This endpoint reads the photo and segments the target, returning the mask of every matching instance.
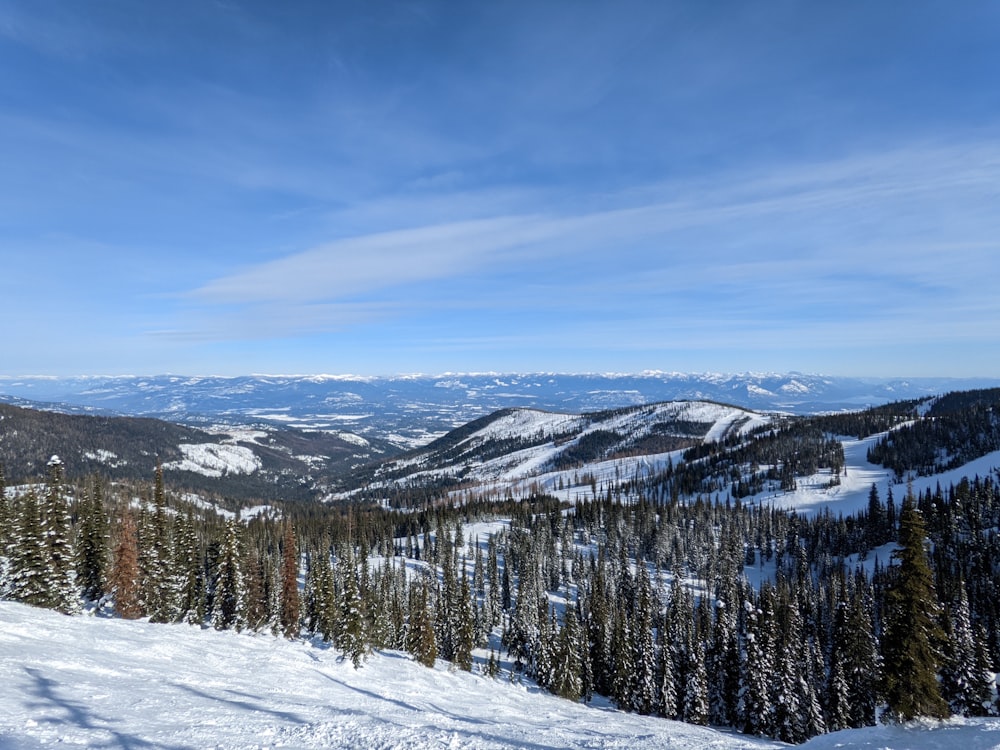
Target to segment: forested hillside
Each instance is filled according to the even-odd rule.
[[[23,481],[45,476],[47,460],[57,454],[69,476],[81,477],[93,474],[114,481],[149,479],[158,464],[163,465],[176,487],[204,493],[246,499],[311,499],[322,495],[333,478],[352,466],[394,454],[399,450],[381,440],[369,441],[347,433],[299,430],[258,425],[251,426],[229,425],[204,430],[156,419],[67,414],[0,404],[0,463],[10,480]]]
[[[879,492],[874,486],[862,512],[799,514],[745,501],[732,489],[761,482],[788,483],[826,466],[832,481],[847,468],[835,434],[893,427],[893,433],[943,418],[926,402],[855,415],[774,422],[690,448],[667,470],[642,483],[625,476],[570,504],[550,494],[510,495],[418,487],[395,504],[354,500],[337,504],[289,503],[241,520],[195,506],[171,490],[169,473],[155,469],[147,485],[74,477],[67,482],[61,462],[49,461],[45,482],[0,491],[0,589],[7,598],[73,613],[84,607],[160,622],[186,621],[221,630],[248,630],[329,641],[359,668],[373,649],[399,649],[426,665],[439,659],[504,680],[529,680],[569,700],[586,702],[603,695],[625,710],[799,742],[820,733],[919,716],[992,715],[998,711],[994,674],[1000,665],[1000,484],[995,473],[924,491]],[[951,412],[959,425],[974,424],[983,402],[975,398]]]

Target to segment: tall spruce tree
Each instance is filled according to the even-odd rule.
[[[109,553],[109,521],[104,506],[102,485],[99,479],[93,478],[90,489],[80,503],[78,528],[76,540],[76,560],[77,580],[84,598],[96,602],[102,598],[105,592]]]
[[[285,529],[282,542],[282,549],[280,583],[280,605],[279,624],[281,634],[286,638],[294,638],[298,636],[300,629],[300,603],[298,583],[299,563],[298,547],[294,529],[289,523]]]
[[[47,583],[49,606],[65,613],[73,612],[79,605],[79,591],[76,583],[73,548],[71,537],[71,516],[63,485],[64,477],[63,461],[54,455],[47,464],[49,472],[42,514],[43,531],[47,557]]]
[[[50,561],[45,543],[41,511],[35,487],[31,487],[21,499],[17,511],[12,546],[12,566],[10,587],[14,599],[34,606],[47,607],[52,606],[48,566]]]
[[[912,492],[908,492],[902,503],[898,541],[900,546],[892,555],[899,563],[887,595],[885,628],[882,644],[884,663],[884,687],[887,706],[885,718],[891,721],[908,721],[917,717],[945,718],[949,713],[948,706],[940,692],[937,675],[940,664],[940,646],[944,635],[938,623],[939,608],[935,593],[934,582],[926,551],[926,529],[922,515],[915,505]]]
[[[226,523],[219,556],[216,567],[212,615],[212,626],[218,630],[235,629],[240,632],[246,625],[246,582],[242,567],[243,559],[241,538],[238,521],[230,519]]]

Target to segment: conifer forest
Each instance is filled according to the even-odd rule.
[[[953,468],[1000,448],[1000,391],[952,393],[933,403],[901,402],[863,411],[785,420],[741,435],[691,446],[656,475],[593,483],[588,495],[572,502],[541,491],[520,495],[464,488],[413,485],[390,496],[373,486],[346,500],[274,502],[252,513],[246,501],[194,502],[189,494],[172,489],[161,467],[143,481],[67,475],[62,461],[53,455],[45,476],[0,476],[0,597],[74,615],[83,612],[327,642],[360,669],[372,650],[395,649],[430,667],[438,660],[500,680],[531,681],[566,700],[588,702],[600,696],[626,711],[721,727],[795,743],[826,732],[922,717],[997,715],[996,675],[1000,667],[1000,479],[996,471],[919,491],[908,480]],[[801,476],[825,469],[835,483],[846,469],[837,436],[879,436],[868,456],[896,477],[889,493],[872,486],[866,509],[845,515],[832,509],[799,514],[752,500],[764,484],[788,491]]]

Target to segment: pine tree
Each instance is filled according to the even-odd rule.
[[[286,638],[292,639],[298,636],[300,629],[300,604],[298,584],[299,560],[298,548],[293,527],[289,523],[286,527],[282,543],[282,549],[280,582],[281,588],[279,621],[281,634]]]
[[[212,624],[216,630],[235,629],[240,632],[246,625],[246,584],[242,565],[243,555],[238,523],[235,519],[229,519],[226,524],[215,573]]]
[[[884,663],[884,685],[887,708],[885,717],[892,721],[907,721],[920,716],[943,718],[948,715],[948,706],[941,696],[937,678],[939,663],[938,645],[944,637],[937,620],[939,610],[934,588],[933,577],[925,551],[926,533],[922,513],[915,507],[912,492],[907,492],[900,514],[899,547],[893,554],[893,558],[899,561],[894,580],[887,594],[885,631],[882,643]]]
[[[361,594],[357,567],[355,563],[352,548],[348,545],[339,560],[343,582],[343,594],[341,606],[341,629],[337,645],[344,653],[344,657],[350,659],[355,669],[359,668],[369,652],[369,648],[365,604]]]
[[[139,539],[141,552],[140,565],[144,602],[152,622],[170,622],[177,617],[177,591],[178,585],[172,564],[174,557],[173,546],[167,514],[167,505],[161,464],[157,462],[154,478],[153,507],[152,515],[143,513],[140,519]]]
[[[120,519],[109,580],[110,589],[114,596],[114,608],[117,614],[124,619],[136,619],[144,615],[139,588],[139,567],[138,534],[135,520],[130,508],[126,507]]]
[[[775,617],[773,602],[773,589],[769,583],[764,583],[761,587],[759,608],[749,601],[746,605],[746,622],[747,630],[745,638],[744,661],[741,671],[740,714],[743,721],[743,731],[749,734],[773,736],[775,729],[773,717],[773,706],[770,695],[771,682],[777,670],[777,658],[774,629]]]
[[[79,514],[79,525],[76,541],[76,561],[77,579],[84,599],[97,602],[104,596],[107,575],[109,551],[109,520],[104,508],[102,487],[100,481],[95,478],[92,483],[90,492],[86,494],[80,505]]]
[[[704,644],[699,639],[694,639],[688,644],[687,653],[687,666],[685,670],[686,676],[683,699],[683,716],[685,722],[698,725],[704,725],[708,723],[708,681],[707,676]]]
[[[44,535],[41,511],[35,489],[31,487],[27,493],[21,498],[18,510],[12,550],[11,592],[14,599],[34,606],[45,607],[53,607],[48,566],[49,558]]]
[[[633,662],[635,666],[634,685],[634,693],[631,701],[635,711],[641,714],[650,714],[655,710],[657,703],[657,663],[654,639],[654,613],[655,601],[646,564],[641,560],[637,566],[635,611],[633,630]]]
[[[966,716],[976,716],[983,715],[990,701],[991,675],[982,665],[981,649],[977,649],[975,633],[971,620],[968,598],[964,581],[959,581],[959,597],[947,613],[947,640],[946,657],[942,672],[941,686],[943,698],[948,701],[952,712]]]
[[[48,463],[49,473],[42,513],[42,531],[44,536],[47,556],[47,585],[49,602],[48,606],[64,613],[72,612],[78,607],[79,593],[75,580],[74,557],[70,535],[71,529],[70,513],[63,486],[63,464],[58,456],[52,456]]]
[[[8,597],[11,593],[12,581],[12,569],[11,554],[13,546],[15,519],[12,504],[8,501],[5,478],[2,466],[0,466],[0,599]]]
[[[413,655],[416,661],[430,668],[434,668],[437,652],[434,629],[434,615],[432,611],[429,593],[429,583],[422,578],[414,582],[410,592],[410,603],[405,642],[407,651]]]
[[[176,579],[175,612],[175,620],[192,624],[202,624],[205,618],[205,581],[202,551],[195,531],[193,519],[190,512],[186,515],[177,515],[174,522],[173,539],[173,559],[172,568]]]
[[[466,573],[466,567],[463,560],[457,595],[457,601],[453,609],[455,621],[453,628],[454,636],[454,662],[457,667],[465,671],[471,671],[473,660],[472,652],[475,647],[475,614],[471,588]]]
[[[564,623],[560,629],[554,651],[551,687],[553,693],[568,700],[577,701],[581,697],[583,688],[582,679],[582,661],[581,657],[582,647],[575,607],[567,601],[565,612]]]

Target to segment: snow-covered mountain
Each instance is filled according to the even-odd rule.
[[[530,408],[505,409],[472,422],[402,457],[385,461],[362,477],[367,487],[422,484],[441,485],[465,483],[479,486],[489,483],[510,485],[528,482],[548,472],[587,473],[598,471],[601,464],[643,461],[649,467],[668,461],[673,453],[708,440],[720,440],[732,434],[742,434],[771,422],[770,416],[722,404],[700,401],[682,401],[630,407],[584,414],[559,413]]]
[[[386,377],[308,376],[183,377],[169,376],[0,377],[0,400],[24,399],[58,405],[63,409],[88,409],[182,421],[263,421],[315,429],[347,431],[366,437],[386,438],[406,448],[424,444],[449,430],[497,410],[516,406],[567,412],[582,412],[677,400],[712,400],[756,410],[807,413],[855,408],[952,391],[1000,385],[1000,380],[929,378],[903,379],[851,378],[803,374],[703,374],[649,372],[638,374],[457,374]]]
[[[328,647],[258,635],[94,617],[73,617],[0,600],[0,671],[4,681],[0,696],[0,746],[8,750],[34,750],[59,743],[83,747],[260,749],[265,748],[466,748],[477,750],[508,748],[654,748],[738,750],[789,747],[783,743],[566,701],[532,687],[447,669],[444,662],[429,670],[397,652],[375,653],[359,671]],[[850,730],[817,737],[801,746],[805,750],[880,748],[887,750],[986,750],[997,746],[1000,724],[998,719],[954,719],[940,722]]]

